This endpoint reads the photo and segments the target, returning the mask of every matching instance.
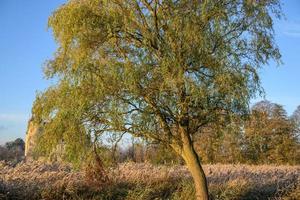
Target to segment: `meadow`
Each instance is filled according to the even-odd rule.
[[[137,163],[129,162],[120,164],[114,168],[106,169],[107,177],[105,181],[99,182],[91,180],[87,180],[86,171],[81,171],[75,170],[68,164],[33,161],[22,162],[14,166],[8,162],[0,161],[0,199],[72,199],[76,200],[83,199],[124,200],[134,200],[138,199],[143,200],[192,200],[194,197],[194,189],[192,180],[188,171],[185,166],[178,165],[174,166],[154,165],[147,163]],[[285,200],[300,199],[300,166],[250,165],[233,165],[216,164],[212,165],[204,165],[204,169],[207,177],[210,191],[210,198],[223,200],[242,199],[271,199]]]

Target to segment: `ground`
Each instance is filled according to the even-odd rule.
[[[124,163],[112,169],[107,169],[108,178],[105,182],[99,183],[87,180],[85,173],[78,170],[74,170],[69,165],[60,163],[45,163],[34,161],[29,162],[22,162],[15,166],[4,162],[0,162],[0,199],[95,199],[116,200],[120,199],[133,200],[140,199],[144,200],[157,199],[166,199],[175,200],[184,199],[188,200],[193,199],[194,191],[192,181],[190,175],[185,166],[156,166],[145,163]],[[241,165],[225,165],[218,164],[214,165],[205,165],[204,169],[208,179],[211,199],[218,199],[295,199],[300,199],[300,166],[277,166],[263,165],[259,166]]]

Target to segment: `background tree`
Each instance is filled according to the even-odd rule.
[[[239,117],[237,118],[232,118],[230,123],[222,126],[213,126],[209,127],[205,130],[196,135],[195,143],[195,147],[200,156],[201,160],[205,163],[232,163],[243,162],[242,150],[243,138],[243,132],[242,134],[244,120]]]
[[[297,108],[293,113],[291,117],[291,120],[294,122],[297,129],[297,133],[298,141],[300,141],[300,106],[297,107]]]
[[[295,129],[295,134],[297,145],[297,147],[294,153],[295,155],[296,164],[297,162],[299,165],[300,161],[300,106],[298,106],[296,110],[294,112],[291,117],[291,119],[295,126],[296,130]]]
[[[80,155],[84,155],[87,135],[92,139],[108,132],[122,133],[126,132],[138,137],[142,137],[157,141],[171,148],[184,159],[194,180],[197,199],[208,199],[208,193],[206,179],[193,143],[195,134],[200,132],[212,124],[224,123],[233,115],[243,115],[247,113],[249,100],[260,90],[259,79],[257,69],[271,59],[279,60],[280,55],[277,47],[274,43],[272,21],[271,15],[278,17],[280,13],[280,6],[278,0],[256,1],[235,0],[221,1],[206,0],[202,1],[190,1],[182,0],[178,1],[120,0],[109,1],[103,0],[71,0],[52,14],[48,21],[59,46],[53,59],[49,61],[45,69],[45,77],[58,79],[57,84],[38,96],[33,111],[37,121],[46,121],[44,139],[49,150],[62,138],[68,147],[69,152],[74,152],[75,148],[81,146]]]
[[[21,161],[24,157],[25,145],[24,141],[20,138],[18,138],[15,140],[10,142],[6,142],[4,146],[0,146],[0,160],[4,160],[13,162],[15,164]]]
[[[194,146],[200,157],[202,162],[207,163],[213,163],[217,162],[218,158],[218,153],[220,153],[220,150],[222,141],[222,132],[220,128],[221,127],[214,126],[210,126],[212,127],[206,127],[205,129],[203,128],[199,134],[195,134],[195,139]]]
[[[149,162],[153,164],[162,164],[166,165],[181,164],[183,163],[182,158],[177,154],[173,151],[167,147],[163,145],[159,144],[147,144],[146,147],[146,155],[145,153],[146,158],[145,158],[147,162]]]
[[[246,156],[247,160],[253,163],[275,163],[280,164],[287,163],[296,164],[296,151],[299,147],[296,136],[296,128],[295,123],[289,119],[286,112],[282,106],[278,104],[272,103],[268,101],[263,101],[254,105],[249,119],[246,124],[245,129],[245,143],[244,149]]]

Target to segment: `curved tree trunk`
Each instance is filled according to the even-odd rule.
[[[208,200],[209,198],[208,187],[206,177],[197,154],[195,150],[190,136],[188,133],[187,129],[183,127],[180,127],[180,131],[181,137],[183,143],[182,148],[182,156],[185,161],[188,168],[193,178],[196,194],[196,199],[199,200]]]
[[[194,146],[184,146],[183,149],[183,157],[189,170],[190,171],[194,181],[194,183],[196,194],[196,199],[199,200],[207,200],[209,199],[207,182],[205,174],[201,165],[198,157],[193,147]]]

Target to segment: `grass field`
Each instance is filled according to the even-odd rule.
[[[115,200],[123,199],[130,200],[134,200],[138,199],[149,200],[153,199],[192,200],[194,193],[193,184],[189,173],[184,166],[155,166],[150,164],[140,163],[124,163],[113,169],[107,170],[108,174],[109,180],[101,184],[91,184],[91,182],[87,182],[83,172],[73,170],[70,166],[57,163],[43,163],[35,161],[20,163],[14,167],[9,164],[4,162],[0,162],[0,199],[92,199]],[[205,165],[204,168],[208,179],[211,199],[300,199],[300,166],[277,166],[263,165],[259,166],[239,165],[225,165],[218,164],[214,165]]]

